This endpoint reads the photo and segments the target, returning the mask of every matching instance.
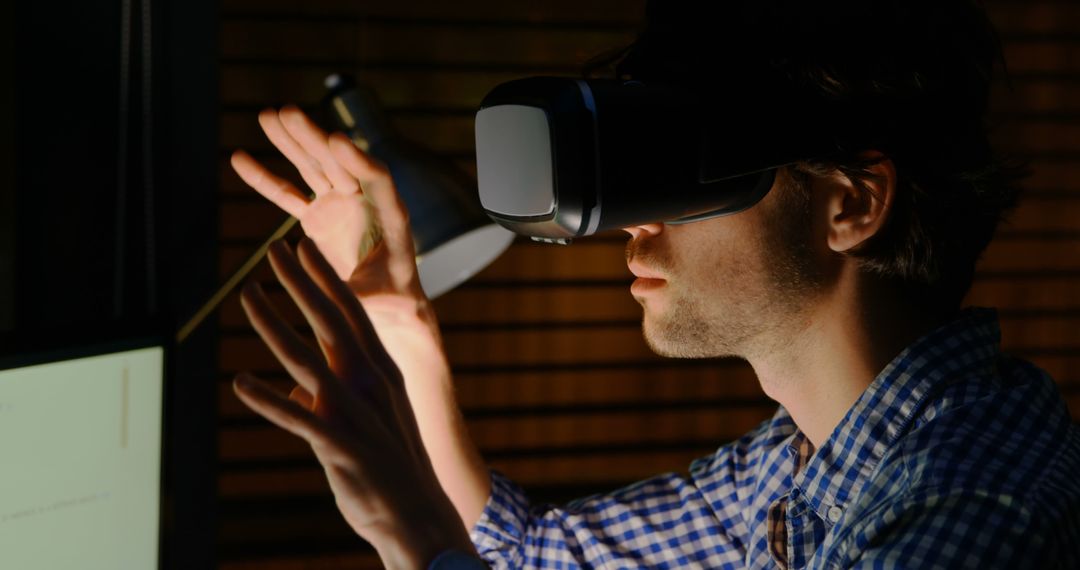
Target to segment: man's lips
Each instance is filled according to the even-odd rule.
[[[637,277],[631,285],[631,293],[636,296],[641,296],[658,289],[666,286],[666,281],[660,274],[645,267],[631,259],[628,263],[628,267],[633,274]]]
[[[664,280],[663,276],[656,272],[651,270],[632,260],[628,263],[628,267],[632,274],[639,278],[655,280]]]

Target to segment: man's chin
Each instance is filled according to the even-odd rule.
[[[688,358],[683,353],[678,339],[671,338],[669,330],[670,327],[658,326],[656,315],[650,315],[650,309],[646,306],[644,313],[642,324],[642,331],[643,337],[648,347],[656,354],[663,357],[674,358]]]
[[[724,338],[702,322],[689,318],[689,315],[676,315],[653,312],[646,306],[642,323],[642,334],[647,345],[653,352],[662,357],[684,359],[695,359],[740,356],[738,351],[734,350]]]

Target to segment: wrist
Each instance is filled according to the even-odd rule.
[[[476,551],[456,512],[451,512],[452,517],[446,516],[432,516],[433,513],[426,513],[402,521],[395,531],[389,531],[373,538],[372,543],[386,567],[390,569],[427,570],[434,560],[449,551],[455,551],[476,557]]]

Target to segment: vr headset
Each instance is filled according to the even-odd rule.
[[[811,140],[817,130],[806,123],[807,114],[779,96],[770,100],[767,88],[752,96],[706,91],[670,84],[612,79],[533,77],[500,84],[484,98],[475,119],[475,130],[480,202],[490,218],[511,231],[541,241],[561,243],[607,230],[651,222],[679,224],[740,212],[759,202],[772,187],[777,168],[828,151],[828,141]]]

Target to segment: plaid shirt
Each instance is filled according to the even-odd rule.
[[[496,568],[913,568],[1080,568],[1080,429],[1074,426],[1052,379],[1031,364],[1002,354],[996,312],[991,309],[967,309],[956,320],[924,336],[897,356],[871,383],[820,449],[814,450],[783,408],[753,431],[690,465],[689,475],[663,474],[608,494],[593,495],[562,506],[530,506],[521,488],[493,470],[493,493],[470,536],[482,557]]]

